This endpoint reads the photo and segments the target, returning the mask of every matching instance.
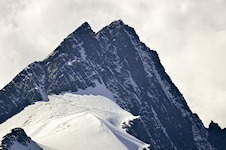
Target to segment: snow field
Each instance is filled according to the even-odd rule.
[[[62,95],[55,95],[49,96],[49,102],[37,102],[33,105],[26,107],[23,111],[9,119],[7,121],[0,125],[0,140],[5,135],[10,132],[10,130],[16,127],[20,127],[24,129],[28,136],[29,136],[41,147],[46,150],[62,150],[84,149],[88,150],[94,149],[103,150],[101,149],[116,150],[127,150],[125,149],[133,150],[142,149],[149,146],[149,145],[139,140],[125,132],[122,128],[122,123],[135,119],[137,117],[119,107],[115,102],[103,96],[83,95],[78,95],[70,93],[66,93]]]

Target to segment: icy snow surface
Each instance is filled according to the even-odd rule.
[[[148,146],[148,145],[128,134],[122,128],[122,123],[137,118],[121,108],[113,101],[103,96],[83,95],[79,95],[68,93],[63,94],[65,95],[55,95],[49,96],[49,102],[37,102],[33,105],[26,107],[23,111],[9,119],[7,121],[0,125],[0,139],[9,132],[12,128],[19,127],[23,128],[27,134],[29,136],[41,147],[46,150],[61,150],[84,149],[88,150],[93,148],[100,150],[104,149],[113,150],[122,150],[126,149],[133,150],[141,149]]]

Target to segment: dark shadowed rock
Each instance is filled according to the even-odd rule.
[[[1,144],[2,150],[23,150],[42,150],[42,148],[37,145],[31,138],[27,136],[23,129],[19,128],[15,128],[10,131],[12,132],[4,136],[2,141]]]
[[[211,143],[213,143],[214,146],[219,150],[225,150],[226,146],[226,130],[225,128],[223,129],[220,128],[218,124],[212,121],[211,122],[209,125],[208,131],[209,133],[209,139]]]

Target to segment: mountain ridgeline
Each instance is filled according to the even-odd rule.
[[[1,123],[19,112],[25,107],[38,101],[48,101],[48,95],[55,94],[60,94],[64,92],[76,92],[90,87],[95,88],[99,84],[105,85],[107,89],[113,93],[114,99],[119,106],[135,115],[139,115],[141,117],[135,120],[130,127],[127,127],[127,132],[141,140],[151,145],[151,149],[163,149],[194,150],[199,149],[206,150],[215,149],[208,139],[208,133],[198,116],[192,113],[182,95],[173,83],[161,64],[157,53],[149,48],[143,43],[139,39],[133,28],[126,25],[120,20],[113,22],[96,33],[91,28],[87,22],[83,24],[66,38],[45,60],[32,63],[15,77],[11,82],[0,91],[0,121]]]

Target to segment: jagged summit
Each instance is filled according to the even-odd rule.
[[[88,22],[84,22],[81,26],[81,28],[84,28],[82,29],[86,30],[89,29],[87,30],[91,29],[91,27]]]
[[[120,19],[115,21],[114,21],[108,26],[111,27],[115,27],[119,28],[125,26],[124,22]]]
[[[225,149],[226,145],[226,128],[222,129],[221,128],[218,124],[212,121],[211,122],[209,125],[208,131],[209,135],[208,134],[209,139],[217,149],[223,149],[221,150]]]
[[[77,27],[79,28],[75,30],[75,34],[77,32],[85,32],[85,31],[95,34],[95,33],[92,29],[88,22],[84,22],[80,27]]]
[[[86,34],[84,35],[90,34],[94,36],[95,34],[95,33],[92,29],[88,22],[85,22],[80,26],[73,32],[67,36],[64,40],[64,41],[67,40],[72,40],[77,38],[77,36],[78,38],[80,34]]]
[[[117,35],[117,32],[125,30],[128,32],[133,31],[133,33],[135,33],[134,29],[126,24],[121,20],[118,20],[114,21],[107,26],[102,29],[98,32],[97,31],[97,35],[101,32],[103,32],[107,30],[108,31],[113,35]],[[116,34],[113,34],[114,33]]]
[[[95,34],[87,23],[83,24],[65,39],[54,51],[48,58],[22,71],[7,87],[0,91],[0,123],[19,112],[27,106],[37,101],[41,101],[49,95],[56,94],[61,94],[66,92],[81,93],[89,94],[91,92],[99,95],[108,96],[118,104],[122,108],[137,116],[141,117],[133,123],[127,132],[141,140],[151,145],[151,149],[180,149],[184,150],[191,149],[195,150],[202,149],[209,150],[214,148],[208,140],[208,136],[207,131],[198,117],[192,113],[182,95],[173,83],[165,71],[156,52],[147,47],[144,43],[141,42],[138,36],[133,28],[126,25],[120,20],[118,20],[105,27]]]
[[[211,120],[210,125],[209,123],[209,128],[211,128],[217,130],[221,130],[220,125],[219,127],[218,123],[215,123],[215,122]]]

